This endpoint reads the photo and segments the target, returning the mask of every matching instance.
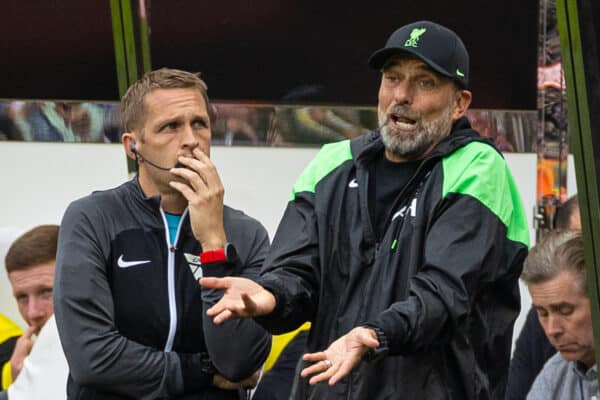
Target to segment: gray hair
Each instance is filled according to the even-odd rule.
[[[532,284],[544,283],[554,278],[560,273],[564,271],[571,271],[576,273],[579,287],[585,293],[586,279],[583,239],[580,232],[565,230],[550,231],[541,241],[533,247],[525,260],[521,278],[527,285]]]

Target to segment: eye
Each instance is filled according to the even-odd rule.
[[[207,120],[199,118],[193,121],[193,125],[195,128],[202,129],[208,128],[208,124]]]
[[[20,304],[26,304],[28,300],[28,296],[26,295],[20,295],[16,297],[16,301]]]
[[[543,309],[538,308],[537,310],[536,308],[537,313],[540,318],[546,318],[548,315],[547,311]]]
[[[420,87],[424,89],[430,89],[435,87],[435,82],[433,79],[429,78],[423,78],[418,81],[419,88]]]
[[[384,74],[383,78],[386,85],[391,86],[389,85],[394,85],[399,82],[399,78],[397,75],[391,74]]]
[[[160,131],[172,131],[177,129],[178,125],[176,122],[168,122],[161,126]]]
[[[43,298],[51,298],[53,293],[53,289],[51,288],[47,288],[43,290],[42,290],[40,294]]]
[[[558,310],[560,314],[564,316],[568,316],[572,314],[574,311],[574,307],[570,305],[563,305],[561,306],[560,306],[559,310]]]

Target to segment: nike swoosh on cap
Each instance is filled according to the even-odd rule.
[[[146,264],[151,262],[151,260],[131,261],[127,261],[123,260],[123,254],[121,254],[117,262],[118,266],[121,268],[127,268],[139,265]]]

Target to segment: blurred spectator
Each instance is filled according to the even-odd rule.
[[[53,316],[54,309],[52,295],[54,280],[55,261],[59,227],[55,225],[40,225],[26,232],[12,243],[5,257],[5,264],[9,279],[20,313],[28,325],[27,329],[17,340],[8,365],[3,368],[3,384],[8,383],[7,393],[10,400],[38,399],[43,398],[58,399],[66,397],[67,364],[63,354]],[[33,335],[39,335],[37,341],[33,341]]]
[[[7,111],[8,119],[11,123],[8,131],[4,133],[5,139],[12,140],[36,141],[95,142],[118,141],[119,137],[116,105],[106,104],[68,102],[52,102],[48,101],[36,102],[13,101],[8,104]]]
[[[514,152],[514,147],[508,139],[506,133],[497,129],[494,119],[490,112],[486,111],[473,111],[468,114],[469,119],[471,122],[472,128],[479,132],[482,137],[486,137],[493,141],[496,147],[502,152]]]

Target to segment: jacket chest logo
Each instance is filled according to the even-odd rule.
[[[195,279],[198,280],[203,277],[203,272],[201,266],[200,257],[197,255],[190,254],[188,253],[184,253],[185,258]]]
[[[151,262],[151,260],[128,260],[126,261],[123,254],[121,254],[117,261],[117,264],[119,268],[123,269],[132,267],[140,265],[147,264]]]
[[[396,212],[394,213],[392,217],[392,221],[399,217],[404,218],[407,214],[411,216],[412,217],[416,217],[417,199],[416,197],[411,200],[411,201],[410,205],[406,205],[401,208]]]

